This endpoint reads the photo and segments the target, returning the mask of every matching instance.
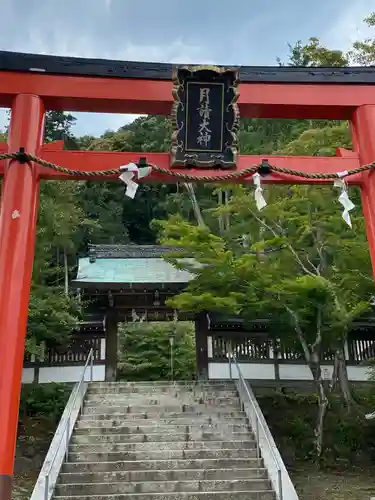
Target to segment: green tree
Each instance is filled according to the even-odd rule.
[[[304,131],[296,138],[280,147],[279,154],[305,156],[309,155],[314,156],[334,156],[336,153],[336,149],[340,147],[343,148],[351,149],[352,146],[350,133],[347,122],[340,122],[338,123],[332,123],[326,126],[315,128],[311,128]]]
[[[375,60],[375,38],[368,38],[362,41],[357,41],[353,44],[353,48],[348,52],[348,57],[353,63],[358,64],[362,66],[370,66],[374,64]],[[367,26],[375,28],[375,12],[366,17],[364,21],[367,25]]]
[[[174,299],[172,304],[183,309],[231,311],[248,319],[273,309],[284,322],[276,328],[283,333],[283,341],[291,345],[303,355],[312,372],[319,396],[320,408],[316,430],[316,441],[318,456],[322,450],[323,423],[328,401],[322,378],[321,363],[324,350],[331,351],[335,361],[335,369],[331,386],[339,385],[347,404],[353,404],[343,354],[343,344],[353,319],[368,308],[368,300],[372,287],[369,258],[362,217],[354,217],[355,233],[351,232],[343,224],[339,206],[332,204],[333,189],[308,187],[274,187],[267,190],[270,206],[259,215],[254,209],[251,189],[233,185],[231,200],[225,205],[209,211],[211,216],[221,218],[226,211],[231,221],[229,230],[218,236],[214,225],[198,229],[178,216],[158,225],[162,228],[162,241],[182,247],[200,263],[206,265],[184,293]],[[272,148],[281,154],[318,155],[334,155],[337,147],[351,147],[351,141],[347,123],[321,121],[311,123],[290,121],[284,125],[276,119],[271,142],[262,144],[258,137],[247,152],[254,152],[255,147]],[[314,42],[307,55],[319,48],[320,56],[327,54]],[[351,257],[354,247],[358,252],[358,260],[354,266]],[[351,195],[357,204],[360,196],[355,190]],[[272,130],[272,124],[265,121],[265,129]],[[251,135],[253,123],[249,119],[248,126]],[[304,52],[301,44],[297,50]],[[292,326],[293,335],[288,334]],[[258,130],[262,130],[260,122]]]
[[[332,50],[322,46],[318,37],[310,37],[307,44],[303,44],[303,41],[298,41],[293,45],[289,45],[290,53],[287,65],[289,66],[314,67],[322,66],[333,67],[341,67],[349,65],[349,57],[340,50]],[[279,65],[284,65],[279,58],[278,58]]]
[[[348,405],[352,403],[343,354],[343,346],[353,320],[368,308],[373,285],[369,277],[370,266],[361,217],[353,217],[354,233],[343,225],[340,207],[326,201],[333,198],[329,189],[298,187],[289,188],[289,196],[278,197],[277,188],[269,193],[270,203],[267,209],[258,214],[246,188],[237,187],[226,209],[231,213],[231,228],[225,235],[215,235],[207,228],[195,226],[176,216],[158,224],[162,227],[162,243],[183,248],[181,255],[191,257],[203,267],[197,271],[194,264],[184,264],[172,257],[168,259],[176,266],[197,272],[197,278],[190,283],[185,291],[171,300],[171,305],[176,308],[195,312],[209,310],[234,313],[248,320],[264,315],[271,310],[278,319],[276,329],[283,345],[289,345],[303,356],[311,371],[319,398],[319,414],[316,429],[317,455],[322,454],[323,422],[328,403],[328,396],[324,385],[321,366],[324,353],[331,353],[335,360],[335,369],[332,381],[332,389],[337,383]],[[359,259],[353,262],[352,257],[354,247]],[[243,245],[245,235],[249,246]]]
[[[105,242],[125,243],[130,241],[140,244],[153,244],[156,239],[156,234],[150,227],[150,223],[153,218],[161,218],[167,215],[164,202],[169,193],[174,193],[178,190],[175,184],[166,185],[146,184],[140,184],[135,200],[130,199],[125,196],[125,187],[120,183],[106,182],[102,183],[86,182],[81,184],[80,194],[78,203],[89,219],[96,221],[98,224],[96,229],[90,228],[89,234],[83,234],[84,244]],[[105,151],[115,151],[144,152],[147,158],[147,152],[159,152],[168,151],[170,140],[170,123],[168,118],[149,116],[139,118],[132,123],[120,128],[117,132],[107,132],[97,139],[85,138],[81,145],[90,150]]]
[[[47,111],[46,114],[45,124],[44,137],[45,142],[50,142],[59,140],[74,141],[74,136],[71,129],[74,125],[77,119],[72,115],[64,112],[58,111]]]
[[[75,254],[80,243],[79,238],[81,228],[92,225],[91,221],[85,219],[84,214],[77,205],[77,195],[79,191],[79,184],[59,181],[43,181],[41,185],[40,203],[33,273],[33,280],[29,308],[29,316],[26,346],[27,354],[42,355],[45,346],[58,343],[63,344],[67,342],[80,317],[79,310],[75,301],[68,294],[68,285],[71,271],[75,268]],[[62,113],[48,112],[46,116],[46,140],[51,141],[73,137],[70,129],[76,118]]]
[[[170,339],[173,338],[173,379],[178,380],[190,380],[195,378],[195,360],[194,329],[192,324],[186,322],[172,323],[155,323],[145,323],[123,324],[120,330],[120,340],[119,375],[121,379],[130,380],[167,380],[172,378],[171,364],[171,350]]]
[[[78,321],[81,316],[79,307],[75,299],[66,294],[58,287],[46,287],[33,285],[32,292],[30,298],[28,324],[27,330],[26,349],[27,354],[32,354],[39,358],[43,357],[45,347],[52,347],[67,344],[74,329],[77,327]]]

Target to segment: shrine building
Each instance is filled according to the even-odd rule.
[[[77,275],[71,284],[72,290],[86,307],[83,321],[72,337],[69,346],[57,346],[49,348],[42,361],[31,357],[24,360],[23,383],[72,382],[78,380],[90,349],[94,348],[94,380],[116,380],[118,349],[118,324],[126,322],[151,321],[192,321],[195,325],[195,334],[197,369],[196,379],[229,379],[228,352],[233,351],[243,366],[244,375],[250,380],[297,381],[311,380],[311,375],[301,353],[281,345],[277,337],[277,324],[270,318],[258,318],[245,324],[240,318],[226,317],[209,311],[197,314],[177,312],[166,305],[167,299],[182,291],[194,276],[186,271],[177,269],[162,257],[173,249],[154,245],[90,245],[88,255],[79,259]],[[363,382],[368,379],[366,360],[375,356],[374,334],[375,330],[375,317],[370,316],[356,322],[345,348],[349,379]],[[333,353],[324,353],[323,373],[328,379],[332,371]]]

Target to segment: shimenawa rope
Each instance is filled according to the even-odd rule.
[[[147,163],[146,159],[141,159],[139,166],[146,167],[150,167],[154,172],[183,181],[192,182],[214,182],[238,180],[259,172],[268,173],[275,172],[308,179],[341,179],[352,175],[361,173],[375,168],[375,162],[370,163],[344,173],[308,173],[287,168],[270,165],[266,159],[261,165],[254,165],[240,171],[232,171],[213,176],[199,176],[181,172],[177,172],[171,169],[163,168],[153,164]],[[110,175],[119,175],[123,172],[120,168],[114,169],[110,169],[99,171],[84,171],[71,169],[57,165],[25,152],[21,148],[19,152],[15,153],[8,153],[0,154],[0,160],[17,160],[23,163],[34,162],[42,166],[64,174],[75,176],[94,177],[102,177]]]

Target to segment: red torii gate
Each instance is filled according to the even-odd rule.
[[[158,114],[169,115],[172,104],[171,66],[166,65],[104,61],[29,55],[0,52],[0,107],[9,107],[12,111],[7,145],[0,143],[0,153],[17,153],[22,147],[27,154],[37,156],[49,162],[82,172],[116,169],[130,162],[138,163],[145,153],[112,153],[77,151],[64,151],[62,142],[43,144],[44,116],[45,110],[65,110],[83,112]],[[270,164],[308,173],[334,173],[352,170],[375,161],[375,69],[365,68],[240,68],[241,90],[239,108],[243,117],[349,120],[351,124],[354,152],[340,149],[337,157],[269,157]],[[81,179],[86,177],[56,171],[19,158],[0,162],[0,174],[4,176],[0,222],[0,449],[0,500],[10,500],[15,448],[29,296],[33,262],[40,179]],[[370,194],[375,191],[374,171],[370,170],[348,177],[348,183],[361,186],[363,208],[372,263],[375,271],[375,197]],[[263,178],[263,183],[332,183],[332,179],[309,179],[272,172]],[[217,170],[197,168],[188,170],[181,168],[172,172],[188,173],[209,181],[221,173]],[[147,162],[166,169],[170,168],[170,153],[147,153]],[[262,156],[240,156],[237,163],[237,172],[262,162]],[[147,180],[163,182],[176,182],[175,177],[153,171]],[[118,175],[112,174],[95,179],[116,179]]]

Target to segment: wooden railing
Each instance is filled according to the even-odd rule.
[[[285,345],[283,345],[280,341],[258,337],[254,337],[249,335],[240,337],[239,335],[234,336],[212,334],[212,355],[209,360],[220,362],[228,359],[228,353],[231,351],[238,361],[246,361],[269,362],[286,363],[290,362],[297,363],[305,363],[302,350]],[[375,338],[371,339],[368,335],[364,338],[349,338],[345,346],[345,356],[348,364],[359,364],[367,361],[375,357]],[[334,352],[327,350],[322,355],[323,362],[329,363],[333,361],[334,357]]]
[[[99,334],[90,337],[78,335],[70,339],[67,345],[58,346],[47,349],[43,356],[37,358],[34,356],[26,356],[24,362],[24,367],[28,368],[38,366],[65,366],[84,365],[91,348],[93,351],[93,364],[103,363],[102,348],[102,340],[105,339],[104,334]]]
[[[238,361],[288,363],[305,363],[302,351],[283,344],[278,341],[261,337],[255,337],[250,334],[239,336],[222,335],[212,333],[212,352],[208,359],[214,362],[226,361],[229,352],[233,352]],[[29,356],[25,358],[24,367],[47,366],[67,366],[84,364],[89,352],[93,349],[94,364],[103,363],[103,345],[105,338],[105,333],[86,336],[78,335],[70,339],[69,345],[52,347],[45,352],[43,357],[37,359]],[[353,365],[361,364],[375,357],[375,339],[365,334],[362,338],[349,338],[346,344],[345,351],[347,363]],[[334,352],[326,351],[322,355],[323,362],[330,363],[334,356]]]

